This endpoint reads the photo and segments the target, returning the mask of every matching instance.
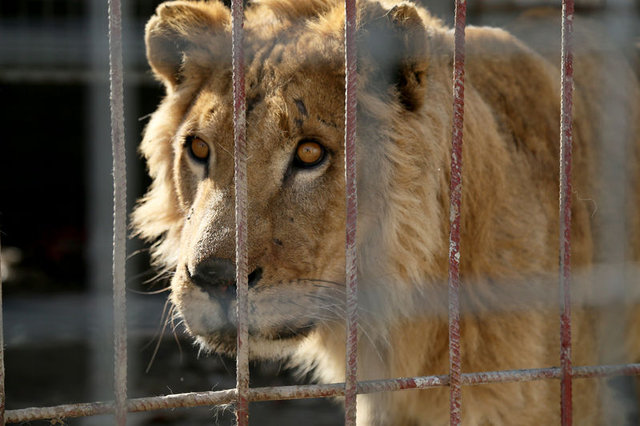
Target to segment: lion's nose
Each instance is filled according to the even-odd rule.
[[[235,270],[235,265],[231,260],[222,258],[210,257],[197,264],[191,277],[192,282],[199,287],[207,292],[211,296],[216,298],[223,297],[234,297],[236,293]],[[248,277],[250,287],[254,286],[260,279],[262,275],[262,268],[258,267]]]
[[[235,293],[235,266],[230,260],[221,258],[210,257],[197,264],[191,277],[194,284],[206,291],[210,293],[212,292],[225,294],[230,287]]]

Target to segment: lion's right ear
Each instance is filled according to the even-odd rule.
[[[379,90],[385,90],[390,86],[394,86],[397,91],[401,104],[408,110],[417,110],[422,105],[426,91],[426,77],[428,66],[429,48],[427,28],[417,7],[411,2],[399,2],[389,9],[384,2],[364,2],[360,10],[360,18],[361,22],[359,47],[360,61],[363,66],[370,61],[372,70],[372,85],[377,86]]]
[[[202,59],[203,55],[213,61],[222,59],[230,54],[230,21],[230,12],[222,3],[214,2],[206,2],[173,1],[161,4],[157,9],[156,14],[147,22],[145,38],[148,62],[156,75],[163,81],[170,91],[184,79],[184,67],[190,57]]]

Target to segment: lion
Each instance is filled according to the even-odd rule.
[[[344,6],[340,0],[254,0],[245,11],[248,182],[249,348],[251,359],[285,359],[324,382],[342,382],[345,378],[345,327],[344,28]],[[358,112],[357,145],[359,325],[358,380],[448,374],[447,292],[452,96],[453,32],[424,9],[408,1],[364,0],[358,1]],[[461,345],[463,373],[559,366],[558,203],[560,100],[558,53],[547,41],[528,45],[503,29],[467,27],[461,249]],[[172,272],[170,297],[187,330],[204,349],[234,356],[236,348],[235,237],[230,11],[222,2],[175,1],[162,4],[146,26],[147,57],[152,70],[166,88],[166,96],[148,122],[141,147],[153,183],[136,207],[132,221],[137,234],[153,243],[155,264]],[[596,182],[605,173],[600,160],[615,151],[616,168],[636,177],[639,151],[640,98],[637,78],[623,61],[576,44],[572,183],[573,365],[640,360],[639,327],[637,304],[639,244],[637,186],[633,180]],[[557,425],[560,414],[559,380],[463,386],[463,424]],[[358,425],[436,425],[449,423],[448,388],[358,395]],[[598,378],[573,380],[574,424],[622,424],[630,402]],[[605,223],[612,213],[623,222],[629,243],[618,240],[619,256],[597,246],[608,234]],[[604,90],[613,61],[624,90]],[[616,100],[624,114],[610,114],[605,100]],[[607,316],[616,320],[616,329],[601,324]],[[524,39],[537,26],[521,26]]]

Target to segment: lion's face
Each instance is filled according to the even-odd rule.
[[[248,12],[246,20],[247,161],[248,203],[249,328],[252,356],[268,356],[285,351],[320,326],[342,321],[344,301],[345,192],[344,187],[344,61],[341,9],[326,2],[324,21],[309,10],[293,21],[278,19],[264,4]],[[135,213],[134,223],[142,235],[150,238],[161,236],[156,252],[160,261],[175,271],[171,283],[171,297],[187,328],[207,348],[233,354],[236,343],[235,236],[233,101],[229,52],[230,22],[228,10],[219,3],[172,2],[161,6],[147,27],[148,58],[155,72],[166,83],[168,95],[148,125],[142,147],[155,183]],[[383,151],[375,141],[381,137],[374,123],[360,132],[369,142],[361,145],[359,167],[370,171],[370,180],[376,181],[376,164],[383,158]],[[399,105],[410,100],[407,94],[388,89]],[[419,70],[411,69],[411,77],[420,80]],[[389,13],[378,6],[379,17]],[[417,84],[403,77],[403,84]],[[366,227],[366,218],[361,221],[360,230]],[[379,88],[380,80],[370,84]],[[368,204],[363,196],[361,207]]]
[[[250,335],[256,342],[294,339],[310,331],[318,319],[331,314],[319,310],[323,305],[332,306],[340,292],[344,268],[344,240],[343,103],[343,76],[320,64],[304,69],[294,68],[285,75],[267,64],[255,64],[248,69],[247,79],[249,83],[247,124],[248,240]],[[174,162],[173,167],[177,193],[185,219],[180,235],[180,247],[176,273],[172,281],[172,300],[180,310],[190,332],[199,336],[209,345],[231,351],[235,346],[236,309],[234,261],[235,257],[234,150],[232,126],[232,93],[228,72],[211,76],[199,91],[173,138]],[[294,46],[288,46],[280,60],[293,63],[298,53]],[[323,94],[319,96],[316,87],[323,85]]]

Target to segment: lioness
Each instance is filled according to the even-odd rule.
[[[255,0],[246,11],[245,21],[249,208],[248,225],[249,251],[250,355],[254,358],[288,358],[326,382],[343,382],[345,367],[344,292],[345,265],[344,118],[344,9],[341,0]],[[358,4],[358,111],[357,162],[358,176],[359,380],[448,373],[447,295],[453,32],[422,8],[405,1],[361,0]],[[468,27],[467,40],[462,227],[462,352],[464,372],[547,367],[559,364],[558,255],[559,71],[551,62],[502,29]],[[161,5],[146,27],[147,58],[156,76],[165,84],[167,94],[147,126],[141,148],[154,182],[132,216],[136,231],[153,242],[156,263],[173,272],[171,298],[189,331],[206,350],[235,354],[234,211],[230,11],[221,3],[176,1]],[[602,92],[607,75],[599,66],[612,61],[578,47],[575,74],[572,260],[574,272],[573,365],[639,360],[638,317],[632,317],[639,282],[634,266],[639,254],[637,186],[632,181],[597,184],[594,178],[605,174],[598,159],[614,150],[634,177],[638,154],[639,90],[635,75],[615,58],[624,90]],[[559,423],[559,381],[466,386],[463,390],[464,424],[546,425]],[[359,425],[419,425],[448,423],[448,388],[358,396]],[[574,424],[619,424],[623,399],[609,392],[601,380],[574,380]],[[598,248],[597,240],[608,232],[598,222],[620,205],[616,212],[632,244],[619,241],[620,256],[609,256]],[[627,338],[602,346],[597,327],[605,307],[613,307]],[[606,274],[593,278],[601,258],[620,280]],[[606,101],[614,99],[624,113],[609,112]],[[622,198],[612,198],[615,188],[623,192]],[[619,133],[600,131],[606,125]]]

